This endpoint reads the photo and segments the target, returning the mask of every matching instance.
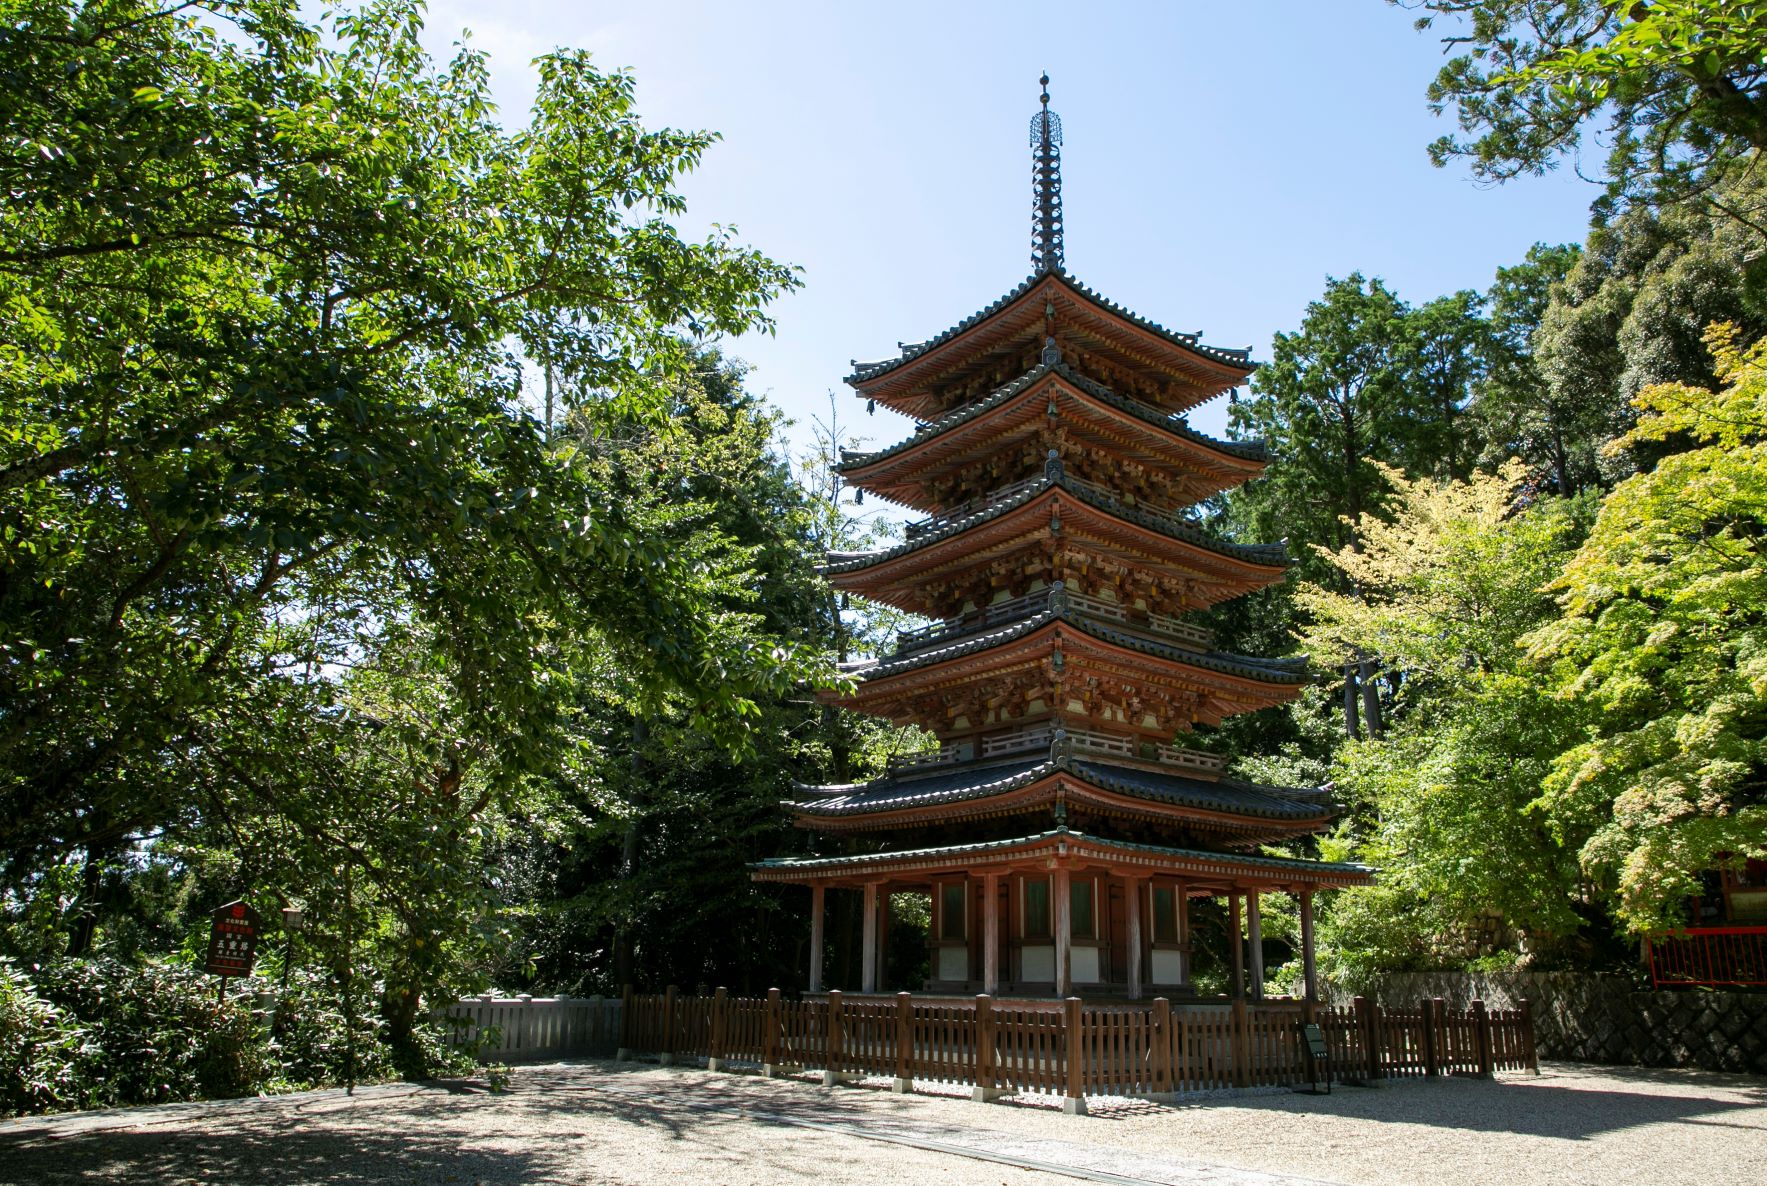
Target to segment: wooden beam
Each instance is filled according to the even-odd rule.
[[[862,991],[866,993],[878,992],[878,923],[879,887],[877,882],[869,882],[864,886],[863,895],[862,950]]]
[[[1174,884],[1176,917],[1176,935],[1179,945],[1179,958],[1180,984],[1188,986],[1190,982],[1191,958],[1191,940],[1188,902],[1189,886],[1181,881]]]
[[[1055,967],[1056,995],[1065,998],[1072,993],[1071,964],[1070,956],[1072,939],[1070,875],[1066,865],[1056,868],[1053,880],[1053,906],[1055,914]]]
[[[990,997],[999,994],[999,969],[1000,935],[999,922],[1000,876],[996,873],[987,873],[983,879],[984,902],[983,907],[983,992]]]
[[[1312,889],[1303,889],[1299,895],[1300,926],[1303,956],[1305,999],[1310,1002],[1318,1001],[1318,988],[1314,934],[1313,893]]]
[[[1238,890],[1229,890],[1229,947],[1231,954],[1231,976],[1228,995],[1231,999],[1242,1000],[1245,992],[1244,956],[1241,917],[1241,896]]]
[[[1141,996],[1143,948],[1141,913],[1141,899],[1148,883],[1138,878],[1130,877],[1125,879],[1125,891],[1127,910],[1127,995],[1130,1000],[1138,1000]]]
[[[811,992],[820,992],[823,987],[825,889],[822,884],[813,884],[812,889],[809,988]]]
[[[1260,896],[1258,889],[1251,889],[1247,895],[1247,917],[1248,947],[1250,959],[1249,995],[1254,1002],[1263,1000],[1264,978],[1264,966],[1261,929]]]

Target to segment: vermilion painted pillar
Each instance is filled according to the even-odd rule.
[[[825,891],[823,885],[812,886],[809,988],[811,992],[820,992],[823,986],[824,927],[824,910]]]
[[[1055,967],[1056,995],[1065,998],[1072,993],[1071,956],[1072,928],[1070,878],[1069,870],[1064,866],[1056,869],[1053,880],[1055,920]]]
[[[1229,996],[1234,1000],[1243,1000],[1245,992],[1244,946],[1241,919],[1241,896],[1238,890],[1229,890],[1229,946],[1231,953],[1231,976]]]
[[[1247,893],[1247,916],[1248,946],[1250,960],[1249,995],[1254,1001],[1263,999],[1264,981],[1264,967],[1261,930],[1260,893],[1255,889]]]
[[[878,991],[878,940],[879,886],[873,881],[864,886],[863,894],[862,959],[862,993],[874,993]]]
[[[1125,893],[1127,909],[1126,923],[1127,937],[1127,997],[1132,1000],[1138,1000],[1141,996],[1143,950],[1141,904],[1145,883],[1134,877],[1126,878]]]
[[[1300,924],[1303,954],[1304,987],[1306,1000],[1313,1002],[1319,1000],[1314,935],[1313,890],[1302,890],[1299,896]]]
[[[1000,878],[998,874],[990,873],[983,877],[984,906],[983,913],[983,983],[984,993],[991,997],[999,993],[999,957],[1000,945],[999,918]]]

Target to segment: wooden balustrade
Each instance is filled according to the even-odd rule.
[[[957,617],[940,620],[896,634],[896,653],[905,654],[943,640],[989,626],[1010,622],[1043,611],[1059,598],[1065,600],[1068,608],[1084,616],[1120,624],[1135,630],[1160,636],[1186,649],[1202,651],[1212,650],[1215,642],[1213,632],[1183,622],[1169,615],[1150,612],[1140,613],[1123,604],[1072,590],[1063,590],[1058,583],[1028,594],[996,602]]]
[[[1537,1069],[1530,1007],[1492,1011],[1476,1000],[1466,1009],[1450,1009],[1438,998],[1411,1008],[1385,1009],[1362,997],[1345,1006],[1304,1006],[1298,1002],[1203,1004],[1086,1004],[1077,998],[1046,1002],[919,999],[905,992],[890,998],[837,993],[793,1001],[774,990],[763,998],[681,997],[672,989],[660,995],[625,994],[621,1008],[621,1049],[688,1058],[821,1070],[827,1083],[858,1075],[891,1080],[903,1090],[915,1082],[974,1086],[980,1099],[1003,1093],[1044,1092],[1063,1096],[1083,1111],[1085,1096],[1159,1096],[1189,1094],[1238,1087],[1294,1086],[1314,1081],[1300,1030],[1309,1016],[1321,1026],[1329,1054],[1322,1078],[1351,1083],[1446,1074],[1488,1076],[1499,1070]]]

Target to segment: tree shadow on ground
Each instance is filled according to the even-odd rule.
[[[428,1186],[470,1186],[479,1181],[532,1182],[550,1167],[550,1157],[536,1152],[515,1152],[464,1145],[455,1134],[428,1134],[406,1126],[383,1132],[294,1130],[255,1126],[232,1133],[208,1124],[196,1130],[115,1129],[89,1132],[65,1139],[44,1139],[0,1147],[0,1182],[10,1186],[43,1186],[100,1181],[136,1183],[299,1184],[303,1186],[354,1186],[383,1183],[424,1183]]]
[[[1572,1079],[1548,1065],[1541,1076],[1516,1076],[1492,1080],[1455,1076],[1389,1082],[1379,1087],[1336,1086],[1329,1096],[1282,1092],[1178,1102],[1170,1107],[1133,1099],[1095,1099],[1094,1120],[1124,1119],[1167,1110],[1176,1117],[1189,1109],[1229,1107],[1364,1119],[1376,1122],[1577,1140],[1637,1126],[1664,1124],[1708,1125],[1760,1131],[1767,1140],[1767,1079],[1753,1076],[1636,1068],[1575,1066]],[[621,1084],[626,1072],[655,1071],[655,1065],[607,1062],[565,1070],[554,1085],[558,1090],[604,1077],[607,1086],[710,1108],[747,1110],[755,1123],[809,1121],[863,1126],[905,1119],[910,1108],[916,1122],[965,1128],[988,1127],[987,1109],[951,1095],[949,1115],[932,1115],[908,1102],[935,1098],[924,1094],[903,1098],[876,1087],[821,1088],[808,1076],[770,1082],[751,1075],[697,1075],[674,1084],[654,1080]],[[988,1107],[1059,1107],[1055,1097],[1011,1098]],[[1053,1119],[1045,1136],[1083,1140],[1084,1130]],[[544,1091],[546,1080],[535,1078],[533,1087]],[[900,1110],[884,1101],[902,1098]]]
[[[1612,1076],[1611,1087],[1594,1088],[1557,1081],[1550,1072],[1539,1077],[1482,1080],[1467,1076],[1403,1081],[1374,1088],[1339,1086],[1329,1095],[1262,1096],[1233,1102],[1240,1107],[1358,1118],[1375,1122],[1578,1140],[1640,1126],[1684,1124],[1713,1125],[1760,1131],[1767,1141],[1767,1082],[1729,1076],[1666,1080],[1650,1076]],[[1679,1093],[1661,1093],[1643,1089],[1664,1082],[1688,1089]],[[1711,1079],[1740,1080],[1719,1085]],[[1640,1089],[1626,1090],[1629,1081]]]

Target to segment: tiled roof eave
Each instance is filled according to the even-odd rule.
[[[1057,488],[1094,510],[1242,563],[1277,568],[1287,567],[1291,561],[1283,544],[1247,545],[1215,540],[1194,527],[1119,504],[1108,505],[1087,491],[1067,483],[1063,477],[1041,479],[1014,496],[887,549],[865,553],[827,553],[828,559],[819,569],[829,575],[864,569],[940,542],[1002,516],[1030,502],[1051,489]]]
[[[1155,657],[1264,683],[1298,686],[1311,681],[1307,672],[1287,664],[1270,664],[1223,652],[1199,652],[1105,627],[1073,613],[1045,610],[1012,624],[962,637],[956,642],[898,658],[886,658],[850,669],[864,681],[886,678],[1009,643],[1058,620],[1101,642],[1122,647]]]
[[[1078,758],[990,767],[975,771],[975,782],[964,781],[962,768],[911,778],[887,776],[865,784],[823,788],[801,787],[800,791],[822,795],[817,800],[788,800],[788,806],[802,817],[836,819],[968,803],[1002,796],[1062,774],[1100,790],[1143,801],[1237,817],[1253,822],[1306,827],[1325,822],[1334,813],[1329,805],[1310,805],[1280,798],[1273,789],[1231,780],[1210,783],[1137,769],[1115,776],[1109,763]]]
[[[944,414],[894,446],[870,452],[845,454],[834,468],[843,473],[853,472],[926,444],[1008,402],[1047,375],[1056,374],[1080,390],[1163,431],[1218,454],[1249,462],[1262,462],[1268,460],[1267,448],[1259,441],[1236,442],[1222,440],[1193,429],[1175,416],[1121,395],[1073,370],[1064,363],[1042,364],[987,395]]]
[[[819,871],[930,859],[964,857],[1023,848],[1029,852],[1066,843],[1084,848],[1129,854],[1144,854],[1219,866],[1260,869],[1276,873],[1290,873],[1304,879],[1307,875],[1359,879],[1370,877],[1379,870],[1374,867],[1350,863],[1309,861],[1249,854],[1226,853],[1104,839],[1070,831],[1064,827],[1029,836],[960,845],[834,857],[773,857],[748,866],[758,872]]]
[[[880,377],[938,348],[1014,303],[1047,278],[1052,277],[1080,297],[1171,344],[1213,363],[1249,372],[1258,365],[1250,359],[1249,350],[1222,349],[1203,345],[1196,336],[1168,329],[1107,298],[1063,271],[1044,271],[1033,274],[1003,296],[942,332],[902,350],[899,356],[862,364],[854,360],[854,371],[844,381],[855,387]]]

